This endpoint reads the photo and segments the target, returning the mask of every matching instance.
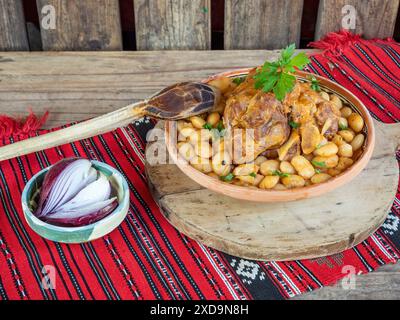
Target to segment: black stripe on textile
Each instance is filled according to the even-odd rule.
[[[199,296],[201,298],[203,295],[193,279],[186,268],[180,257],[176,254],[175,250],[171,247],[169,247],[170,251],[181,270],[185,275],[188,281],[191,283],[194,290]],[[168,263],[168,260],[164,252],[159,243],[155,238],[152,233],[148,228],[146,223],[142,220],[140,215],[138,215],[138,219],[140,219],[144,229],[145,229],[149,238],[153,241],[154,245],[160,253],[165,261]],[[131,163],[131,167],[135,170],[145,184],[147,184],[145,177],[138,167]],[[121,145],[118,140],[119,139],[122,143],[122,138],[118,135],[118,131],[112,134],[114,139],[123,153],[124,151]],[[169,265],[170,269],[176,276],[179,284],[181,280],[178,275],[175,271],[172,265]],[[186,288],[182,287],[183,291],[187,291]]]
[[[125,172],[110,150],[109,147],[105,141],[102,136],[98,136],[98,137],[106,151],[108,155],[113,162],[113,163],[121,174],[123,175],[127,182],[130,189],[133,193],[142,206],[149,215],[151,214],[151,211],[147,204],[144,200],[140,195],[137,190],[128,178]],[[148,253],[141,240],[137,237],[137,242],[140,246],[144,255],[148,257],[147,261],[153,266],[155,271],[158,269],[154,264],[152,257]],[[129,219],[133,219],[132,215],[128,215],[128,219],[124,220],[128,222],[127,225],[131,231],[132,235],[137,236],[135,233]],[[164,278],[160,278],[161,281],[165,283],[165,288],[168,292],[172,295],[171,298],[175,298],[174,296],[174,292],[172,292],[167,283],[164,282]],[[131,209],[136,212],[136,215],[139,221],[141,215],[136,210],[136,209],[132,203],[130,203]],[[181,295],[181,292],[177,291],[177,287],[173,286],[173,289],[178,296]],[[183,292],[186,296],[188,294],[185,289]],[[142,222],[142,225],[145,226],[145,223]],[[160,276],[157,271],[156,273],[159,277]],[[170,277],[169,276],[164,273],[165,276]]]
[[[400,64],[398,60],[396,60],[396,59],[388,49],[386,46],[380,46],[380,47],[388,56],[396,65],[396,66],[400,68]]]
[[[49,299],[47,292],[43,289],[41,280],[41,276],[37,273],[37,270],[31,254],[20,233],[16,227],[16,225],[13,220],[10,212],[7,205],[7,201],[0,187],[0,198],[3,204],[4,211],[11,226],[16,236],[26,255],[29,264],[31,268],[38,285],[39,285],[41,291],[44,299]],[[10,207],[13,212],[14,218],[21,229],[22,227],[22,233],[26,232],[19,220],[15,218],[18,214],[12,204],[13,204],[12,199],[10,199],[9,189],[8,189],[2,169],[0,168],[0,177],[2,181],[4,186],[5,192],[10,203]],[[44,266],[42,265],[41,269]]]
[[[195,256],[194,252],[195,252],[194,248],[190,246],[189,247],[188,241],[183,234],[181,234],[176,228],[176,232],[183,243],[189,254],[197,265],[204,278],[210,285],[215,294],[219,297],[221,296],[219,292],[222,291],[218,288],[215,288],[215,285],[217,285],[217,281],[211,282],[211,281],[207,276],[207,274],[211,274],[211,273],[206,267],[206,265],[201,258],[200,255]],[[199,296],[201,300],[206,299],[200,291],[201,296]]]
[[[186,273],[186,269],[183,269],[184,267],[183,263],[182,263],[180,258],[173,249],[167,237],[164,233],[162,229],[151,213],[149,216],[157,230],[163,238],[165,243],[168,247],[175,260],[178,262],[181,267],[182,271]],[[151,125],[147,125],[143,126],[143,124],[138,125],[136,123],[131,125],[126,128],[131,141],[137,146],[136,139],[136,134],[142,133],[146,132],[146,137],[150,127],[153,128],[155,123]],[[141,176],[144,183],[148,183],[144,176],[138,170],[138,168],[134,167],[137,173]],[[143,222],[140,215],[138,215],[138,218],[147,230],[147,226],[145,222]],[[200,297],[204,295],[199,290],[194,287],[195,291],[198,291],[198,295],[200,292]],[[212,285],[213,285],[207,277],[205,279]],[[146,211],[150,211],[146,203]],[[219,287],[217,289],[223,292]],[[216,281],[215,283],[218,287],[218,285]],[[150,231],[147,232],[151,235]],[[176,232],[180,235],[179,231]],[[144,134],[141,135],[144,136]],[[144,149],[143,152],[144,155]]]
[[[269,277],[268,272],[264,272],[260,262],[254,261],[232,256],[224,253],[223,255],[236,274],[238,279],[242,282],[243,286],[249,291],[253,299],[260,300],[266,299],[277,300],[283,300],[284,296],[279,292],[276,285],[272,281]]]
[[[86,258],[92,269],[97,279],[100,286],[102,287],[103,291],[109,300],[113,299],[108,291],[108,290],[101,277],[97,268],[92,259],[86,250],[85,244],[81,244],[82,249]],[[94,152],[87,146],[83,143],[88,141],[86,140],[82,140],[79,142],[82,147],[85,154],[89,159],[96,159]],[[114,287],[110,278],[108,274],[104,269],[103,265],[100,266],[104,270],[103,275],[106,279],[106,280],[114,294],[114,296],[118,299],[120,298]],[[71,143],[71,146],[76,157],[80,157],[81,155],[76,147],[75,143]],[[91,247],[91,251],[96,260],[99,261],[95,248]],[[113,255],[112,258],[116,266],[120,271],[124,279],[125,277],[119,267],[117,262]],[[108,252],[110,252],[107,242],[103,239],[104,244]],[[133,296],[136,297],[136,295],[128,283],[128,286]]]
[[[21,229],[22,233],[25,237],[26,241],[31,249],[35,257],[35,259],[40,270],[43,270],[43,266],[44,266],[33,242],[29,235],[26,231],[20,219],[18,214],[14,215],[17,222]],[[27,176],[24,167],[20,158],[16,158],[19,168],[25,184],[28,182]],[[16,173],[13,163],[10,159],[9,161],[10,165],[14,174],[14,178],[17,182],[19,180]],[[42,287],[42,283],[40,279],[40,288],[42,292],[44,292],[46,299],[49,299],[47,295],[47,291]],[[56,294],[53,289],[49,288],[48,292],[50,292],[53,298],[56,298]],[[22,188],[18,182],[19,193],[22,193]],[[34,269],[35,277],[36,277],[37,273],[35,266],[31,264]],[[25,253],[30,255],[29,250],[28,252],[24,249]],[[41,279],[44,275],[40,275],[39,278]],[[17,237],[19,238],[20,236],[18,233]],[[12,205],[14,211],[16,210]],[[9,201],[12,201],[11,197]],[[12,138],[9,139],[12,141]],[[10,203],[13,204],[13,202]],[[7,188],[8,190],[8,185]]]
[[[80,267],[77,262],[69,246],[66,246],[67,250],[68,251],[73,263],[75,266],[91,298],[94,299],[94,296],[85,278],[80,269]],[[84,244],[80,244],[82,250],[88,262],[92,267],[93,263],[93,262],[83,249]],[[64,158],[65,158],[65,156],[62,150],[58,147],[56,147],[58,154]],[[107,297],[109,295],[106,289],[101,282],[100,285]],[[76,149],[73,146],[72,148],[74,152],[75,156],[79,156]],[[98,275],[97,270],[94,270],[95,275],[99,281],[100,282],[99,276]]]
[[[368,272],[374,271],[373,270],[373,269],[369,264],[364,258],[361,254],[357,248],[358,247],[354,247],[351,249],[349,250],[353,250],[355,252],[359,259],[366,268]]]
[[[122,227],[118,225],[118,229],[127,246],[129,250],[141,267],[153,292],[157,299],[161,299],[161,294],[157,291],[157,287],[152,280],[150,275],[147,270],[142,263],[128,239]],[[86,141],[90,141],[91,149],[89,143],[87,146],[90,150],[93,158],[104,162],[104,159],[100,151],[98,150],[93,138],[90,138]],[[107,249],[111,255],[118,268],[118,263],[109,248],[106,241]],[[128,281],[127,283],[129,288],[133,296],[137,296],[131,287]],[[135,284],[135,289],[141,295],[139,291]],[[125,264],[123,264],[125,270],[128,270]],[[120,270],[121,274],[125,278],[122,270]],[[131,202],[129,207],[132,207]],[[121,263],[124,262],[120,259]],[[123,220],[127,222],[127,219]],[[133,279],[131,276],[131,282]]]
[[[85,299],[84,295],[77,281],[75,276],[68,263],[65,257],[65,254],[59,242],[54,242],[55,247],[62,262],[69,276],[76,291],[76,292],[80,298],[81,299]],[[51,165],[51,164],[48,160],[46,155],[44,151],[40,151],[40,152],[35,153],[35,155],[39,164],[40,168],[43,169]],[[41,155],[46,164],[43,164],[42,160],[41,160],[39,155]],[[21,169],[23,170],[23,166]],[[47,241],[45,240],[43,239],[43,241]],[[68,290],[68,288],[65,289]]]
[[[307,274],[319,287],[323,287],[323,285],[320,281],[309,269],[305,267],[301,261],[295,261],[295,262],[303,271],[307,273]]]
[[[0,250],[3,254],[5,259],[11,275],[12,275],[13,281],[15,287],[18,292],[19,297],[22,299],[29,296],[26,290],[23,279],[22,280],[21,274],[17,265],[16,266],[16,261],[13,254],[8,248],[6,241],[0,230],[0,248],[4,245],[6,249],[8,249],[6,254],[5,250]],[[22,289],[20,288],[15,276],[18,276],[19,281],[21,285]],[[7,253],[10,255],[11,259],[7,259]],[[13,263],[15,268],[13,269],[11,265],[11,263]],[[0,195],[1,197],[1,193],[0,191]]]
[[[390,79],[392,77],[399,79],[399,76],[395,74],[387,67],[386,66],[386,70],[390,73],[391,77],[384,72],[382,68],[376,63],[375,62],[376,60],[380,61],[380,60],[372,49],[368,47],[367,46],[365,50],[362,48],[357,44],[356,46],[368,59],[372,61],[372,63],[384,73],[386,77],[387,77]],[[385,52],[390,59],[390,57],[389,55],[386,50]],[[370,55],[374,57],[375,61],[369,56]],[[396,85],[399,86],[400,86],[400,85],[396,80]],[[395,62],[398,67],[400,66],[397,62],[398,61]],[[366,51],[366,49],[369,53],[369,55],[368,54]]]
[[[51,250],[47,241],[45,239],[44,242],[50,254],[51,260],[52,258],[53,265],[56,270],[58,275],[60,278],[62,283],[65,288],[65,290],[67,293],[69,297],[69,299],[72,299],[72,296],[67,285],[64,277],[63,274],[60,269]]]
[[[159,224],[153,216],[146,203],[146,211],[151,213],[149,217],[160,234],[164,240],[164,241],[174,258],[178,262],[181,267],[182,271],[186,273],[186,269],[183,270],[184,266],[180,258],[176,253],[171,244],[168,238],[163,231]],[[149,125],[134,127],[134,125],[127,126],[127,131],[131,140],[136,140],[135,134],[137,134],[146,132],[146,137],[150,127],[153,128],[155,123],[154,122],[151,126]],[[140,215],[138,217],[143,225],[147,228],[146,223],[143,222]],[[197,290],[194,286],[194,289],[200,293],[200,297],[203,296],[199,288]],[[144,176],[143,177],[143,182],[148,183]],[[205,279],[211,284],[208,278]],[[147,232],[150,234],[151,236],[151,232]],[[143,174],[138,174],[141,176]],[[178,234],[181,234],[178,232],[177,230]]]
[[[235,278],[235,272],[231,272],[229,266],[229,262],[225,261],[223,253],[215,250],[209,247],[207,247],[203,246],[209,253],[213,259],[225,276],[226,279],[230,282],[231,286],[231,288],[235,290],[237,295],[240,300],[245,300],[248,298],[245,296],[251,296],[250,292],[246,291],[246,287],[241,288],[239,284],[239,282],[241,283],[240,279]],[[245,292],[242,291],[244,290]]]
[[[134,286],[140,297],[141,294],[133,280],[133,279],[126,266],[120,257],[119,260],[121,264],[129,275],[131,280],[127,281],[125,276],[122,270],[118,267],[118,262],[108,246],[113,244],[108,240],[103,237],[103,241],[106,247],[106,248],[115,264],[117,268],[120,272],[122,276],[127,282],[128,287],[130,291],[134,297],[138,298],[138,296],[134,290],[133,290],[132,286]],[[98,158],[93,150],[90,148],[89,143],[85,144],[86,143],[80,142],[88,158],[98,160]],[[89,140],[99,156],[103,160],[104,160],[101,155],[98,151],[92,139],[86,139],[82,141],[88,142]],[[73,148],[75,154],[79,156],[79,152],[77,150],[75,145],[71,144]],[[123,236],[123,231],[120,225],[118,229],[122,236]],[[127,237],[123,238],[128,245]],[[114,252],[116,252],[114,249],[113,247]]]
[[[360,245],[365,249],[367,253],[371,258],[371,259],[375,261],[375,263],[381,266],[385,264],[385,263],[378,255],[374,249],[369,243],[366,239],[365,242],[364,240]]]
[[[353,85],[357,88],[359,92],[367,98],[379,109],[388,116],[393,119],[394,119],[393,115],[387,110],[385,108],[376,98],[370,95],[368,91],[364,88],[351,76],[336,63],[334,63],[335,67],[340,71],[343,76],[347,78],[349,82],[353,83]],[[370,109],[369,108],[369,112],[373,118],[379,121],[381,121],[379,117]]]
[[[387,218],[383,224],[380,229],[381,232],[396,248],[400,248],[400,212],[398,213],[397,213],[392,209],[388,214]]]
[[[8,297],[5,290],[2,280],[1,275],[0,277],[0,294],[1,300],[8,300]]]
[[[362,73],[347,57],[343,55],[342,57],[343,59],[351,68],[357,75],[361,77],[374,88],[389,100],[391,100],[395,106],[399,107],[400,106],[399,102],[395,99],[385,90],[381,87],[377,85],[371,80]],[[390,118],[391,116],[394,120],[396,119],[390,112]],[[389,111],[386,112],[389,114]]]
[[[112,300],[112,296],[111,295],[108,291],[107,287],[104,283],[103,280],[99,274],[99,273],[96,266],[95,265],[88,252],[86,246],[86,244],[82,243],[84,244],[80,244],[80,246],[90,266],[94,273],[96,278],[108,300]],[[83,279],[83,277],[85,276],[81,275]]]
[[[356,56],[359,57],[360,61],[364,62],[367,67],[369,64],[369,69],[388,85],[393,86],[393,84],[398,87],[400,87],[400,84],[390,76],[373,60],[369,54],[358,45],[356,44],[354,48],[350,48]],[[356,48],[361,54],[361,55],[367,59],[367,62],[363,59],[357,51]],[[396,76],[392,74],[393,77],[397,77]],[[379,60],[376,56],[374,57]]]
[[[105,294],[109,300],[113,299],[111,295],[108,290],[107,286],[104,282],[102,277],[100,274],[100,271],[107,282],[113,294],[116,299],[120,299],[120,297],[113,285],[111,280],[108,274],[105,270],[102,264],[99,259],[96,251],[90,242],[86,244],[80,244],[82,250],[96,277],[100,286]],[[72,147],[75,156],[80,157],[80,155],[74,143]],[[83,141],[79,141],[82,147],[88,157],[88,152]],[[98,269],[95,263],[89,254],[87,249],[89,249],[97,263],[100,269]]]

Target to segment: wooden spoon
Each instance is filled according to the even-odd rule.
[[[162,90],[146,100],[132,104],[115,111],[74,125],[64,129],[59,130],[43,135],[5,146],[0,148],[0,161],[42,150],[101,134],[126,125],[145,116],[153,117],[158,119],[177,120],[204,113],[211,110],[218,104],[220,97],[219,89],[203,83],[189,82],[184,82],[173,85]]]

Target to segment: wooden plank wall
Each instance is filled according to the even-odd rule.
[[[346,17],[346,11],[342,13],[342,8],[346,5],[351,5],[357,10],[356,28],[350,31],[357,33],[361,33],[366,39],[392,37],[395,28],[398,9],[399,7],[399,0],[320,0],[320,1],[315,38],[318,40],[329,32],[341,30],[342,26],[342,20],[345,15]]]
[[[211,0],[129,0],[133,2],[134,12],[137,50],[204,50],[211,49]],[[43,6],[50,5],[55,8],[55,29],[49,29],[41,25],[39,40],[43,45],[43,50],[122,50],[122,43],[119,0],[36,0],[40,21],[48,15],[48,11],[42,11]],[[224,49],[279,49],[291,43],[296,43],[299,47],[304,0],[225,0],[224,37]],[[315,38],[319,39],[329,32],[340,30],[343,26],[342,21],[347,12],[342,12],[345,5],[352,5],[357,13],[356,25],[352,32],[361,33],[367,38],[383,38],[393,36],[400,0],[320,0],[316,27]],[[31,32],[27,33],[22,4],[22,0],[0,0],[0,50],[30,50],[40,50],[41,43],[29,45]]]
[[[25,51],[29,50],[29,46],[27,36],[22,4],[22,0],[0,0],[0,51]]]
[[[55,29],[45,29],[41,24],[41,34],[43,46],[43,50],[122,50],[122,41],[120,21],[119,3],[118,0],[37,0],[37,4],[40,20],[49,13],[42,13],[43,6],[48,5],[54,6],[56,13],[56,25]]]
[[[225,0],[225,22],[224,49],[279,49],[295,42],[298,47],[300,41],[301,23],[303,7],[303,0],[282,0],[278,1],[272,0]]]
[[[136,35],[137,50],[158,50],[169,49],[183,50],[190,49],[194,50],[211,49],[211,35],[210,0],[134,0]]]

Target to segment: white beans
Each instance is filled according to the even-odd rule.
[[[304,178],[298,175],[291,175],[287,177],[284,177],[281,179],[284,186],[288,188],[295,188],[302,187],[305,185],[305,181]]]
[[[322,183],[327,181],[332,177],[328,174],[324,173],[320,173],[315,175],[311,178],[311,182],[314,184],[317,184]]]
[[[198,129],[202,129],[203,127],[206,123],[204,119],[198,116],[194,116],[189,118],[193,126]]]
[[[213,112],[209,114],[207,118],[207,123],[214,127],[215,126],[217,125],[220,120],[220,116],[218,112]]]
[[[271,175],[276,171],[279,169],[279,161],[275,160],[268,160],[264,162],[263,162],[260,167],[260,172],[264,175]]]
[[[209,141],[198,141],[194,146],[195,153],[199,156],[203,158],[209,158],[212,156],[213,152],[211,145],[207,142]]]
[[[338,109],[339,111],[343,106],[343,104],[341,99],[336,95],[332,94],[330,97],[330,101],[334,103]]]
[[[347,143],[343,143],[339,148],[338,156],[350,158],[353,156],[353,149],[351,145]]]
[[[233,174],[236,176],[249,175],[253,173],[257,173],[259,169],[259,168],[257,165],[253,164],[242,164],[238,166],[233,170]]]
[[[282,161],[280,164],[280,170],[282,173],[291,174],[295,174],[296,172],[295,168],[292,166],[290,162],[286,161]]]
[[[266,178],[265,176],[261,182],[260,181],[259,188],[264,189],[271,189],[275,187],[279,181],[279,176],[266,176]]]
[[[356,135],[351,143],[354,152],[355,151],[356,151],[362,147],[364,143],[365,138],[363,134],[360,134]]]
[[[231,163],[231,159],[228,153],[226,152],[219,152],[212,157],[212,168],[215,173],[220,176],[225,176],[229,173],[231,168],[230,163]]]
[[[324,169],[325,168],[334,168],[338,164],[339,158],[337,155],[332,155],[334,156],[326,157],[318,156],[314,158],[312,162],[315,167]]]
[[[350,130],[342,130],[337,133],[342,137],[345,142],[350,143],[354,138],[354,132],[353,132]]]
[[[181,156],[186,160],[189,161],[194,157],[196,156],[195,151],[192,145],[188,143],[183,143],[179,145],[178,146],[178,151]]]
[[[302,156],[295,156],[291,161],[292,166],[295,168],[299,175],[306,179],[310,178],[315,174],[315,170],[311,164],[307,159]]]
[[[317,156],[321,156],[328,157],[334,155],[338,152],[338,147],[335,143],[331,142],[330,142],[315,150],[314,153]]]
[[[364,121],[362,117],[358,114],[356,113],[352,113],[348,118],[348,122],[350,127],[357,133],[358,133],[363,130],[364,125]]]
[[[341,116],[345,118],[348,118],[352,113],[352,109],[349,107],[344,107],[340,110],[341,112]]]

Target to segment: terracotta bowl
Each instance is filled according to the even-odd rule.
[[[324,183],[298,188],[280,191],[270,190],[265,190],[230,184],[220,181],[197,170],[189,164],[177,153],[176,144],[176,138],[171,138],[170,133],[176,133],[176,122],[172,121],[167,121],[165,127],[166,144],[170,155],[182,172],[199,184],[208,189],[237,199],[259,202],[278,202],[291,201],[318,196],[340,187],[349,182],[359,174],[367,165],[372,155],[375,143],[375,131],[372,119],[367,109],[361,101],[348,90],[336,83],[320,76],[312,74],[318,81],[322,89],[328,92],[335,93],[355,111],[363,117],[365,124],[363,131],[366,137],[362,153],[358,160],[349,168],[339,175],[331,179]],[[203,81],[208,82],[221,76],[236,77],[247,74],[250,69],[241,69],[215,75]],[[300,80],[310,81],[307,79],[311,74],[299,71],[296,75]]]

